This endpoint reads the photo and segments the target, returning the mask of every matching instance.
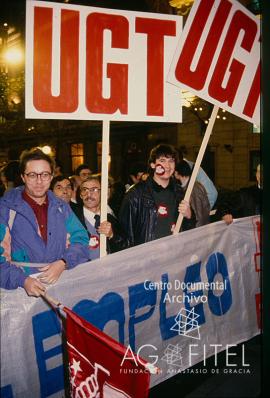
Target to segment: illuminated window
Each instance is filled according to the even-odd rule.
[[[75,170],[79,165],[84,163],[84,145],[81,143],[77,143],[79,144],[71,144],[71,154],[72,170],[75,171]]]

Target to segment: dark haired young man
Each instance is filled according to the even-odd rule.
[[[63,175],[54,176],[51,182],[50,187],[50,188],[56,196],[63,200],[67,203],[70,204],[72,195],[73,184],[68,177],[62,174]]]
[[[87,164],[82,164],[78,166],[75,171],[75,175],[79,176],[80,178],[80,182],[82,182],[86,180],[92,173],[92,172]]]
[[[0,199],[0,265],[1,287],[7,289],[15,289],[22,286],[30,296],[39,296],[45,292],[45,287],[42,283],[55,283],[65,269],[72,268],[81,263],[88,261],[89,257],[88,248],[88,235],[67,203],[57,198],[49,189],[53,174],[54,164],[52,159],[37,148],[23,153],[20,160],[21,177],[25,185],[11,190]],[[31,263],[40,263],[44,265],[39,268],[31,267]],[[40,271],[41,273],[38,279],[29,276]]]
[[[178,208],[185,217],[182,226],[182,230],[193,228],[196,220],[188,204],[183,200],[184,194],[180,185],[176,183],[173,177],[175,169],[175,165],[178,160],[178,152],[170,145],[161,144],[152,149],[148,162],[149,166],[149,176],[146,181],[142,181],[134,185],[126,194],[122,203],[119,215],[119,220],[127,236],[130,246],[133,246],[164,237],[171,234],[178,217]]]

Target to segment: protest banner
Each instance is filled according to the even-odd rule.
[[[223,221],[167,237],[105,257],[64,272],[58,282],[47,289],[48,293],[82,317],[128,348],[118,372],[128,371],[126,364],[135,352],[149,362],[161,369],[161,373],[151,376],[151,387],[159,383],[224,350],[233,349],[228,347],[247,340],[259,333],[260,317],[260,280],[257,259],[260,254],[260,217],[250,217],[235,221],[228,227]],[[40,298],[28,297],[24,290],[9,291],[1,289],[1,397],[62,397],[64,387],[64,376],[61,325],[55,312]],[[227,368],[237,371],[238,367],[233,360],[232,354]],[[250,368],[243,356],[241,369],[246,372]]]
[[[42,1],[26,1],[26,118],[97,120],[148,121],[181,122],[181,102],[179,89],[165,82],[165,81],[182,26],[182,18],[178,16],[152,13],[133,12]]]
[[[260,20],[237,1],[231,0],[196,0],[192,7],[183,31],[180,37],[171,65],[167,81],[183,89],[190,90],[196,95],[252,123],[260,125]]]

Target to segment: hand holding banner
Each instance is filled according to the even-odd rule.
[[[28,0],[26,6],[26,118],[92,120],[112,120],[181,122],[181,109],[179,89],[164,82],[166,78],[182,26],[181,16],[126,11],[51,2]]]

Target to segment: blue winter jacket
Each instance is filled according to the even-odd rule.
[[[79,264],[89,260],[89,256],[88,243],[89,239],[87,233],[71,209],[70,206],[60,199],[56,198],[54,194],[50,191],[48,193],[49,202],[48,209],[47,244],[43,240],[40,235],[37,220],[33,211],[29,205],[22,197],[23,186],[14,189],[6,193],[0,200],[0,264],[1,288],[10,289],[14,289],[24,286],[24,281],[30,273],[39,272],[37,268],[31,268],[31,263],[44,263],[44,265],[62,259],[66,260],[67,268],[72,268]],[[12,226],[9,228],[11,209],[16,212]],[[27,267],[19,268],[11,262],[24,262]]]

